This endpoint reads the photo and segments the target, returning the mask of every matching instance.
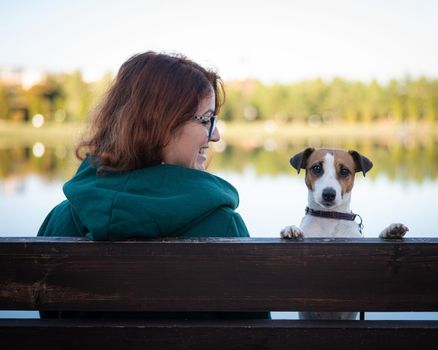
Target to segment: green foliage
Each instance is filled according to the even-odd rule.
[[[283,123],[294,121],[298,122],[323,123],[327,124],[339,122],[355,123],[359,122],[368,123],[379,121],[407,122],[412,123],[419,121],[433,122],[438,120],[438,81],[422,77],[415,80],[408,77],[398,80],[392,80],[386,84],[382,84],[375,80],[368,83],[348,81],[338,77],[328,81],[317,79],[288,84],[264,84],[255,80],[249,80],[226,83],[226,102],[221,111],[221,117],[226,121],[274,120]],[[112,78],[111,74],[105,74],[98,82],[86,82],[79,70],[66,74],[50,75],[42,82],[27,89],[17,86],[2,86],[0,81],[0,119],[24,121],[28,121],[37,113],[43,114],[46,120],[83,122],[110,85]]]
[[[85,120],[91,110],[107,89],[112,79],[111,74],[105,74],[99,81],[90,83],[85,81],[80,71],[75,71],[68,74],[48,75],[46,79],[33,86],[28,89],[18,86],[2,86],[0,81],[0,119],[6,120],[11,119],[17,121],[27,122],[36,114],[42,114],[47,121],[55,120],[59,122],[68,121],[80,122]]]
[[[337,77],[327,83],[320,79],[288,84],[279,84],[265,85],[257,81],[250,81],[234,82],[226,84],[227,99],[222,112],[225,120],[242,120],[247,106],[253,106],[257,112],[257,118],[262,120],[271,119],[283,122],[295,121],[302,122],[318,119],[325,123],[330,123],[338,121],[353,123],[360,122],[369,123],[377,121],[414,122],[425,120],[430,122],[438,120],[438,80],[431,80],[423,77],[413,81],[408,77],[399,81],[393,80],[384,86],[375,80],[368,83],[349,81]]]
[[[6,119],[8,116],[9,111],[10,107],[9,106],[10,100],[8,97],[7,90],[3,87],[0,84],[0,119]]]

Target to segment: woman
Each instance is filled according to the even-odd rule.
[[[94,240],[120,240],[137,237],[150,238],[170,236],[187,237],[215,236],[220,237],[248,237],[248,231],[240,216],[234,211],[238,204],[238,194],[234,187],[222,179],[205,172],[209,142],[218,142],[220,137],[216,124],[217,114],[223,102],[223,86],[219,76],[182,56],[173,56],[147,52],[132,57],[122,65],[93,121],[91,135],[79,144],[75,154],[83,161],[75,176],[63,186],[66,199],[51,211],[40,228],[37,236],[84,236]],[[269,317],[269,313],[220,313],[88,312],[50,311],[41,313],[42,318],[120,318],[261,318]]]
[[[204,236],[229,237],[248,237],[248,231],[240,216],[234,211],[238,205],[238,193],[232,185],[220,178],[205,172],[209,143],[219,141],[220,137],[216,124],[217,115],[223,102],[223,85],[219,76],[182,56],[174,56],[147,52],[132,57],[122,65],[113,83],[94,118],[90,136],[80,143],[75,154],[83,161],[75,176],[63,186],[66,199],[51,211],[40,228],[37,236],[84,236],[93,240],[120,240],[138,237],[200,237]]]

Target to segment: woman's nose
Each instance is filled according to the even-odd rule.
[[[220,135],[219,130],[216,126],[213,131],[212,135],[209,141],[216,142],[218,142],[220,139]]]

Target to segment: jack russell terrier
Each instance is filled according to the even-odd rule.
[[[351,193],[354,184],[355,172],[362,172],[364,176],[374,166],[370,160],[356,151],[349,151],[334,149],[321,149],[307,148],[302,152],[295,155],[290,159],[290,163],[299,173],[301,169],[306,169],[305,182],[308,188],[308,205],[299,228],[293,225],[285,227],[280,233],[282,238],[301,239],[305,237],[336,238],[353,238],[362,237],[362,220],[359,215],[353,213],[350,209]],[[357,319],[357,312],[299,312],[300,319],[339,319],[346,320]],[[399,223],[395,223],[390,225],[381,232],[379,237],[383,239],[393,239],[402,238],[409,229],[404,225]],[[359,224],[355,222],[357,216],[360,220]]]

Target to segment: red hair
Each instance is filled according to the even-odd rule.
[[[163,161],[163,149],[177,129],[192,118],[196,112],[201,101],[214,91],[216,104],[215,113],[217,114],[224,101],[225,96],[222,79],[213,71],[208,70],[181,55],[158,54],[151,51],[132,56],[122,65],[114,81],[96,112],[92,121],[91,133],[76,147],[76,154],[79,159],[84,159],[83,155],[92,157],[98,162],[98,172],[125,171],[132,170],[159,164]]]

